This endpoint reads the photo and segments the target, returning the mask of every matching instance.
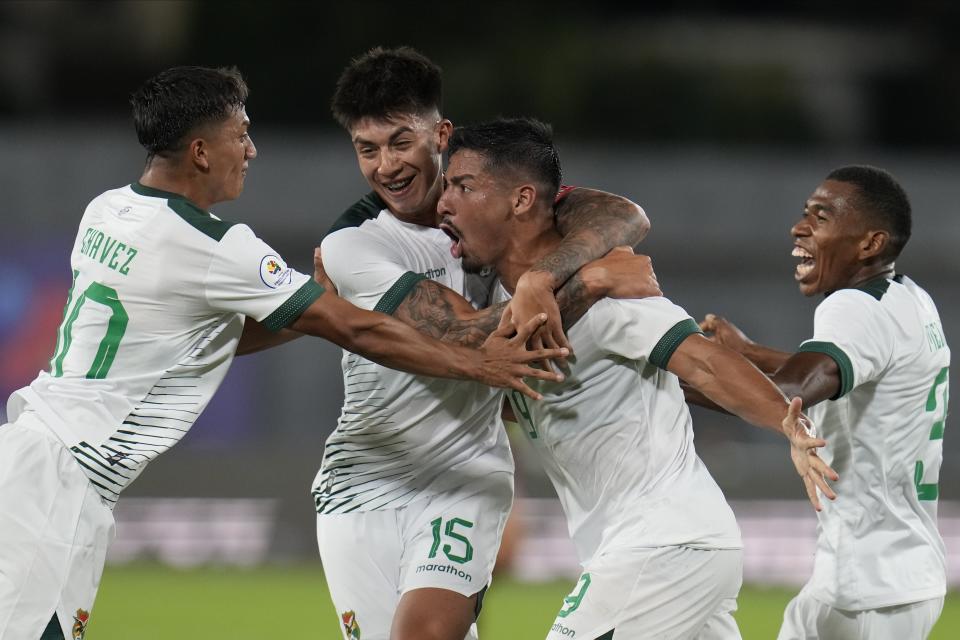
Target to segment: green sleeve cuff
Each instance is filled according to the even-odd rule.
[[[702,333],[698,325],[694,320],[688,318],[679,322],[669,329],[661,338],[651,352],[649,360],[651,363],[660,368],[666,370],[669,361],[675,351],[679,346],[689,335]]]
[[[423,275],[408,271],[403,274],[380,299],[376,305],[374,310],[391,316],[417,283],[427,278]]]
[[[839,368],[840,376],[840,389],[836,395],[830,399],[835,400],[840,398],[847,394],[853,387],[854,381],[854,374],[852,364],[846,353],[832,342],[810,341],[801,345],[797,352],[803,352],[820,353],[828,356],[834,360]]]
[[[325,292],[324,288],[311,278],[282,304],[261,322],[270,332],[277,332],[286,327],[299,317],[307,308]]]

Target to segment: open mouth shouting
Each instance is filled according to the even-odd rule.
[[[451,223],[448,216],[445,216],[439,225],[439,229],[445,233],[450,238],[452,242],[450,249],[451,255],[456,259],[460,259],[463,254],[463,246],[462,235],[458,229]]]
[[[801,281],[809,275],[813,271],[815,264],[815,260],[813,256],[809,251],[798,245],[795,245],[791,255],[800,258],[800,262],[797,264],[795,272],[795,281]]]

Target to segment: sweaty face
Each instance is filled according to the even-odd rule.
[[[496,267],[507,246],[505,234],[512,211],[509,187],[498,183],[494,175],[485,170],[485,160],[482,154],[469,150],[461,150],[451,156],[445,176],[446,184],[438,205],[438,211],[441,216],[440,228],[452,239],[451,254],[456,258],[461,258],[464,269],[468,272],[476,272],[487,266]]]
[[[442,192],[441,160],[452,125],[435,114],[431,117],[414,114],[402,114],[386,119],[362,118],[350,131],[361,172],[371,187],[384,201],[392,212],[404,221],[431,225],[435,225],[437,200]]]
[[[795,243],[792,255],[800,259],[795,271],[795,278],[802,293],[807,296],[819,293],[828,293],[848,286],[860,267],[859,252],[861,243],[865,239],[867,231],[863,216],[857,209],[857,187],[850,183],[828,180],[822,183],[806,201],[802,218],[790,229]]]
[[[249,161],[257,156],[256,148],[248,132],[250,121],[242,105],[227,119],[214,127],[208,137],[207,156],[209,167],[209,174],[216,191],[212,199],[213,202],[232,200],[240,196],[242,192]]]

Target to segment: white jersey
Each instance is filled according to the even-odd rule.
[[[824,501],[819,517],[817,549],[813,574],[807,589],[811,595],[840,609],[855,610],[879,608],[939,597],[945,594],[945,550],[936,523],[939,472],[948,393],[949,351],[935,305],[927,293],[907,278],[877,279],[860,288],[832,292],[816,309],[813,339],[803,343],[799,351],[825,353],[838,363],[842,385],[837,399],[811,407],[807,412],[829,444],[820,455],[839,473],[836,502]]]
[[[12,422],[25,410],[33,410],[72,452],[99,493],[110,505],[151,460],[178,442],[192,425],[221,382],[231,362],[247,315],[276,331],[296,319],[324,290],[309,277],[286,267],[282,259],[246,226],[222,221],[178,195],[135,184],[106,192],[87,205],[71,255],[73,278],[49,371],[9,397],[8,414]]]
[[[662,297],[637,300],[600,299],[567,333],[575,355],[569,375],[562,383],[532,383],[545,399],[533,402],[514,392],[510,396],[517,417],[525,429],[556,490],[566,514],[569,530],[582,564],[612,548],[684,545],[704,549],[735,549],[743,547],[735,518],[721,491],[695,452],[691,417],[677,377],[664,369],[679,343],[700,329],[684,310]]]
[[[476,383],[417,376],[390,369],[345,351],[342,361],[346,399],[336,429],[327,440],[323,461],[312,490],[319,515],[393,508],[478,480],[495,471],[513,472],[512,459],[500,416],[502,397],[500,391]],[[451,256],[449,238],[439,229],[401,222],[386,208],[359,226],[342,228],[326,236],[321,246],[325,268],[341,296],[360,307],[392,314],[418,282],[428,277],[475,302],[486,303],[488,289],[478,285],[479,294],[466,291],[476,281],[463,273],[460,263]]]

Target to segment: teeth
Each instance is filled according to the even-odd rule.
[[[404,180],[392,183],[385,185],[386,188],[391,191],[398,191],[403,189],[410,184],[413,178],[409,178]]]
[[[791,255],[795,257],[808,258],[813,258],[812,254],[799,246],[795,246],[791,254]]]
[[[796,266],[795,274],[798,279],[802,279],[812,271],[815,265],[811,262],[809,263],[801,263]]]

